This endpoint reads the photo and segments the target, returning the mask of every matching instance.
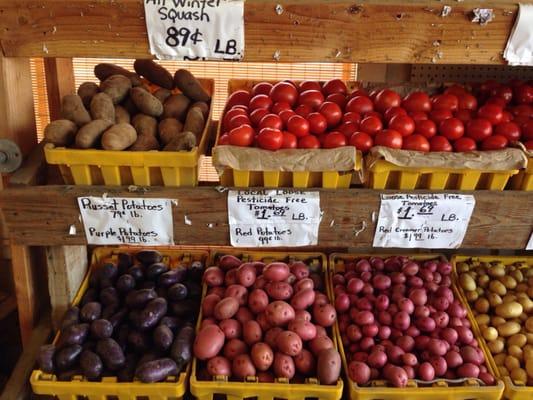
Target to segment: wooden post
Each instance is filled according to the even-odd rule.
[[[48,277],[48,285],[52,310],[52,322],[54,329],[57,329],[65,312],[70,305],[77,292],[86,273],[88,264],[87,253],[87,248],[84,246],[51,246],[46,248]]]
[[[49,108],[50,112],[50,118],[52,121],[61,118],[60,109],[61,111],[61,101],[63,96],[76,93],[72,59],[70,58],[45,58],[44,62],[46,75],[46,82]]]

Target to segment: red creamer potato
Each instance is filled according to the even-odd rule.
[[[261,342],[257,342],[252,346],[251,353],[251,358],[257,370],[261,371],[265,371],[269,369],[273,362],[274,358],[274,354],[271,347],[266,343]]]
[[[290,274],[290,270],[287,264],[280,262],[274,262],[269,264],[265,267],[263,271],[263,275],[268,281],[272,281],[276,282],[283,281],[288,278],[289,274]]]
[[[258,314],[264,311],[269,303],[269,299],[267,293],[262,289],[253,289],[248,298],[248,306],[253,313]]]
[[[303,345],[301,338],[295,333],[291,331],[284,331],[279,333],[276,339],[276,346],[279,351],[290,356],[296,356],[302,351]]]
[[[243,379],[248,376],[256,376],[256,370],[254,365],[249,355],[247,354],[241,354],[234,358],[232,365],[232,371],[234,376],[239,379]]]
[[[242,261],[238,258],[232,255],[224,255],[218,260],[218,264],[221,269],[225,271],[228,271],[232,269],[238,268],[242,263]]]
[[[320,384],[328,385],[335,384],[339,378],[341,369],[341,359],[340,355],[336,349],[325,349],[320,352],[318,356],[317,369],[317,373],[319,380]]]
[[[233,317],[237,312],[239,308],[239,303],[237,299],[233,297],[226,297],[218,302],[215,306],[213,312],[214,317],[219,320],[228,319]]]
[[[195,339],[193,349],[196,357],[201,360],[206,360],[211,358],[217,355],[220,351],[224,345],[225,336],[222,330],[216,325],[208,325],[199,332],[198,333]]]
[[[293,358],[295,366],[297,371],[302,374],[307,375],[314,373],[316,367],[316,363],[315,358],[311,352],[306,349],[302,349],[302,350],[298,355]]]
[[[292,306],[287,303],[283,301],[274,301],[268,305],[265,311],[266,317],[269,323],[274,326],[285,326],[291,321],[295,318],[295,312]]]
[[[226,357],[217,356],[210,359],[207,364],[207,369],[208,373],[212,376],[227,376],[231,375],[231,363]]]
[[[231,361],[237,356],[241,354],[246,354],[248,351],[248,347],[245,342],[239,339],[231,339],[224,345],[223,353],[226,358]]]
[[[283,378],[292,379],[295,374],[295,367],[294,362],[292,357],[282,353],[276,352],[274,359],[274,372],[277,378]]]
[[[222,285],[224,281],[224,274],[222,270],[218,267],[214,266],[208,268],[204,271],[203,278],[204,283],[211,287],[214,287]]]

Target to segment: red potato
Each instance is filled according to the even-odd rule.
[[[204,318],[206,319],[202,320],[200,327],[200,330],[204,328],[205,326],[212,325],[217,325],[217,323],[215,319],[211,318]]]
[[[299,354],[302,350],[303,346],[302,339],[295,333],[291,331],[283,331],[277,335],[276,342],[276,348],[283,353],[291,356],[295,356]]]
[[[239,284],[230,284],[226,289],[224,295],[224,297],[232,297],[237,299],[240,306],[243,306],[247,304],[248,298],[248,293],[247,288]]]
[[[435,377],[435,371],[432,365],[428,362],[424,362],[419,366],[418,371],[418,375],[422,380],[429,381],[433,380]]]
[[[330,304],[327,304],[319,306],[313,306],[313,317],[315,322],[321,326],[326,327],[332,326],[335,322],[337,315],[335,308]]]
[[[218,266],[224,271],[228,271],[232,269],[238,268],[242,263],[242,261],[238,258],[232,255],[223,255],[218,261]]]
[[[265,277],[261,275],[257,277],[255,282],[254,283],[253,288],[256,289],[264,289],[267,283],[267,281]]]
[[[325,349],[320,352],[318,356],[317,367],[317,373],[320,384],[330,385],[336,383],[339,378],[341,369],[341,358],[339,352],[335,349]]]
[[[312,279],[308,278],[303,278],[295,283],[293,288],[296,293],[306,289],[310,289],[313,290],[314,288],[314,283]]]
[[[309,342],[309,347],[312,352],[317,357],[321,350],[332,348],[334,348],[334,346],[332,340],[327,336],[317,336],[317,337]]]
[[[315,325],[316,333],[317,331],[316,336],[317,338],[323,336],[328,336],[326,329],[324,327],[317,325]]]
[[[316,363],[315,358],[311,352],[303,348],[302,350],[297,356],[293,357],[293,360],[297,371],[302,374],[309,375],[313,374],[316,368]]]
[[[266,287],[267,292],[270,297],[275,300],[287,300],[291,298],[293,294],[293,290],[292,286],[288,283],[284,282],[270,282]]]
[[[306,310],[296,310],[295,312],[295,316],[294,320],[296,321],[297,320],[311,321],[312,317],[310,313]]]
[[[258,382],[265,383],[274,383],[275,379],[273,374],[269,372],[263,372],[261,371],[257,373]]]
[[[232,372],[235,377],[242,380],[248,376],[256,376],[256,370],[251,358],[248,354],[241,354],[234,358],[232,364]]]
[[[272,349],[276,350],[277,348],[276,343],[277,337],[279,333],[283,332],[283,329],[278,327],[273,327],[265,332],[264,339],[265,343],[267,343]]]
[[[243,324],[247,321],[254,319],[254,315],[253,314],[247,307],[243,307],[241,306],[235,315],[235,319],[236,319],[242,324]]]
[[[266,315],[264,311],[256,316],[256,320],[259,324],[262,330],[265,331],[271,328],[272,326],[268,320]]]
[[[235,339],[240,337],[242,333],[242,328],[240,322],[234,319],[225,319],[220,322],[219,325],[220,328],[224,333],[226,340]]]
[[[215,294],[208,294],[204,299],[202,303],[202,313],[204,318],[213,316],[214,308],[216,305],[221,299],[221,297]]]
[[[239,302],[236,298],[232,297],[226,297],[218,302],[215,306],[213,311],[213,315],[216,319],[221,320],[232,318],[237,312],[239,308]]]
[[[239,266],[237,270],[237,279],[240,284],[244,287],[248,287],[252,286],[255,282],[256,278],[256,269],[253,263],[244,263]]]
[[[258,314],[265,310],[269,302],[268,295],[264,290],[260,289],[254,289],[248,297],[248,306],[253,313]]]
[[[238,283],[237,278],[237,270],[235,269],[231,269],[225,273],[224,282],[225,285],[229,287],[231,285],[237,284]]]
[[[244,323],[242,331],[243,333],[243,339],[246,344],[250,346],[262,340],[262,330],[260,325],[257,321],[251,320]]]
[[[295,365],[292,357],[282,353],[276,352],[274,359],[273,367],[275,376],[279,378],[283,378],[292,379],[295,374]]]
[[[203,278],[203,282],[207,284],[208,286],[213,287],[220,286],[223,284],[224,280],[224,273],[219,267],[213,266],[208,268],[204,271]]]
[[[208,325],[199,332],[198,333],[195,339],[193,347],[194,351],[194,355],[201,360],[206,360],[211,358],[217,355],[223,347],[225,338],[224,333],[217,325]]]
[[[248,351],[248,347],[244,341],[237,339],[230,339],[224,346],[223,353],[224,357],[231,361],[236,357],[241,354],[246,354]]]
[[[295,275],[295,276],[298,281],[308,277],[310,272],[308,266],[304,263],[300,261],[296,261],[290,265],[290,269],[291,273]]]
[[[308,289],[303,289],[296,292],[292,298],[291,303],[292,307],[296,310],[304,310],[310,306],[315,302],[316,298],[316,294],[314,290],[310,288],[306,288]]]
[[[317,333],[316,328],[314,324],[308,321],[302,320],[297,320],[295,319],[289,323],[288,329],[296,333],[303,341],[307,341],[312,340],[316,337]]]
[[[458,367],[456,371],[457,371],[457,375],[460,377],[467,378],[476,378],[479,376],[480,370],[478,366],[474,364],[470,363],[464,363],[464,364]]]
[[[265,267],[263,271],[263,275],[266,279],[270,281],[277,282],[283,281],[288,278],[289,274],[290,274],[290,270],[287,264],[280,262],[274,262],[269,264]]]
[[[253,345],[251,351],[251,358],[257,370],[262,371],[267,371],[273,363],[274,358],[274,354],[272,348],[267,344],[262,342],[258,342]]]
[[[210,287],[207,292],[207,295],[212,294],[218,295],[221,300],[224,296],[225,292],[225,288],[223,286],[220,286],[216,287]]]
[[[371,376],[371,372],[370,368],[366,363],[357,361],[351,361],[348,366],[348,374],[350,379],[359,385],[366,385],[369,381]]]
[[[287,303],[283,301],[274,301],[268,305],[265,311],[267,321],[273,326],[286,326],[289,322],[293,320],[295,316],[295,312],[292,306]]]
[[[212,376],[230,376],[232,368],[231,362],[226,357],[217,356],[210,359],[207,363],[207,369],[208,373]]]
[[[432,356],[429,360],[430,363],[433,367],[435,371],[435,375],[439,377],[444,376],[447,370],[447,364],[444,358],[439,356]]]
[[[383,373],[384,377],[392,383],[396,387],[405,387],[408,381],[408,377],[406,371],[402,368],[391,364],[387,364],[383,369]]]

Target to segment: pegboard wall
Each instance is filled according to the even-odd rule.
[[[503,82],[513,79],[533,80],[533,67],[490,66],[486,65],[436,65],[414,64],[411,67],[411,73],[410,78],[411,82],[475,82],[484,81],[490,79]]]

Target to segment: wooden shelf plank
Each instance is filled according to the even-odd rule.
[[[289,0],[282,3],[283,11],[279,16],[275,10],[278,0],[250,0],[245,3],[245,61],[258,62],[273,62],[274,52],[280,51],[280,62],[347,62],[386,63],[503,64],[502,54],[515,17],[518,5],[504,0],[450,2],[451,12],[448,16],[441,16],[444,3],[428,0],[389,1],[383,0],[368,0],[364,2],[313,0]],[[150,57],[144,17],[143,2],[139,0],[120,0],[105,2],[90,0],[63,1],[13,0],[0,5],[0,40],[5,56],[46,57]],[[479,7],[493,8],[495,18],[486,25],[471,22],[472,10]]]
[[[29,245],[82,245],[86,243],[77,203],[77,197],[90,195],[94,196],[127,197],[166,198],[177,199],[179,206],[174,208],[174,236],[177,245],[229,245],[229,230],[227,220],[227,194],[219,192],[212,187],[186,188],[173,188],[151,187],[144,193],[131,193],[125,188],[69,186],[42,186],[27,188],[12,188],[0,192],[0,205],[14,243]],[[524,249],[533,226],[533,197],[529,192],[515,191],[479,191],[466,193],[475,194],[476,206],[462,248],[511,249]],[[394,191],[379,191],[363,189],[321,190],[320,204],[324,214],[320,228],[319,245],[325,247],[371,248],[375,227],[371,216],[379,211],[380,194]],[[368,227],[355,237],[354,231],[362,227],[363,221]],[[73,224],[76,228],[76,234],[69,236],[69,227]],[[191,225],[185,224],[185,215],[191,221]],[[422,193],[428,191],[414,191],[411,193]]]

